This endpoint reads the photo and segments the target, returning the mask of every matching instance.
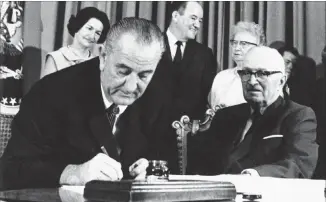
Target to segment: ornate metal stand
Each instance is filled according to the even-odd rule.
[[[185,115],[181,117],[180,121],[175,121],[172,123],[172,127],[176,129],[177,139],[179,167],[180,173],[182,175],[186,174],[187,162],[187,137],[189,132],[191,135],[195,135],[199,130],[199,132],[207,130],[210,126],[211,120],[212,120],[214,116],[216,111],[221,108],[218,105],[214,110],[212,109],[207,109],[204,121],[196,120],[191,121],[189,117]]]

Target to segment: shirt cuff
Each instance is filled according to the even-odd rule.
[[[251,176],[258,177],[260,177],[259,173],[254,169],[246,169],[242,171],[241,174],[247,174]]]

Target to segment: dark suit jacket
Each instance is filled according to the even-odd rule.
[[[299,104],[304,105],[310,107],[317,113],[316,109],[317,105],[317,93],[316,88],[317,90],[316,81],[316,64],[314,60],[308,57],[304,56],[299,56],[296,63],[293,68],[291,75],[288,79],[287,83],[290,90],[290,94],[289,98],[293,101]]]
[[[310,178],[316,166],[318,145],[316,143],[316,119],[312,109],[280,98],[266,109],[265,113],[257,123],[257,127],[252,130],[238,146],[234,144],[241,134],[250,115],[250,109],[249,104],[242,104],[223,109],[216,113],[209,130],[189,139],[193,152],[189,154],[189,173],[212,174],[220,174],[224,173],[239,174],[242,170],[250,168],[257,170],[260,176],[266,176],[292,178]],[[268,138],[264,138],[273,135],[283,135],[283,137]]]
[[[172,173],[176,173],[177,169],[177,160],[176,133],[172,126],[172,122],[176,120],[180,120],[181,116],[187,115],[192,119],[201,119],[204,115],[207,108],[207,97],[217,70],[217,64],[211,49],[193,40],[189,40],[186,45],[181,64],[177,66],[173,64],[167,36],[165,34],[166,49],[158,65],[152,80],[141,100],[147,111],[157,113],[151,117],[157,117],[155,127],[151,132],[155,137],[157,144],[150,146],[157,148],[157,156],[168,161]]]
[[[317,141],[320,146],[319,147],[319,152],[317,165],[314,176],[315,179],[326,179],[326,126],[326,107],[325,105],[326,101],[325,96],[326,92],[325,88],[326,82],[325,84],[325,79],[324,77],[317,80],[317,106],[316,110],[317,122]]]
[[[99,63],[98,57],[88,61],[68,68],[48,76],[36,83],[30,91],[23,99],[19,112],[14,119],[12,125],[12,135],[1,161],[1,171],[4,188],[39,187],[53,187],[58,186],[61,173],[68,164],[81,164],[89,160],[102,151],[99,147],[104,146],[111,157],[122,163],[124,175],[128,175],[128,167],[141,157],[145,157],[148,150],[148,143],[139,120],[139,108],[134,104],[128,107],[124,113],[120,116],[117,125],[116,140],[112,134],[105,112],[105,107],[101,93]],[[122,153],[118,156],[117,143],[121,146]]]

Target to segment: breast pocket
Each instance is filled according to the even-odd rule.
[[[253,152],[256,154],[254,154],[259,160],[257,161],[263,161],[264,163],[268,163],[267,161],[271,162],[276,160],[277,159],[281,157],[282,151],[283,137],[277,136],[278,137],[274,137],[263,139],[261,139],[258,143],[257,148],[258,149]]]

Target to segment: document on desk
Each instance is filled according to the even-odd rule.
[[[296,179],[275,178],[271,177],[255,177],[244,175],[230,175],[224,174],[222,175],[209,176],[195,175],[170,175],[168,179],[175,180],[194,180],[217,181],[223,181],[230,182],[235,185],[237,193],[262,194],[264,202],[270,201],[273,202],[282,200],[280,201],[304,201],[325,202],[324,194],[325,184],[325,180]]]
[[[324,192],[325,186],[325,180],[294,179],[275,178],[269,177],[254,177],[243,175],[217,175],[213,176],[191,175],[170,175],[169,178],[171,180],[194,180],[215,181],[219,181],[230,182],[235,185],[237,193],[261,194],[264,202],[287,201],[305,202],[309,201],[318,202],[325,202]],[[65,191],[71,193],[82,194],[79,196],[83,196],[85,186],[63,186],[60,188],[63,192],[61,193],[66,193]]]
[[[237,192],[237,193],[250,192],[254,191],[257,192],[259,191],[257,185],[254,181],[253,177],[245,175],[230,175],[225,174],[221,175],[208,176],[200,175],[170,175],[169,178],[171,180],[195,180],[214,181],[223,181],[230,182],[235,185]]]
[[[83,194],[85,186],[74,186],[64,185],[59,188],[61,189],[77,193],[82,194]]]

